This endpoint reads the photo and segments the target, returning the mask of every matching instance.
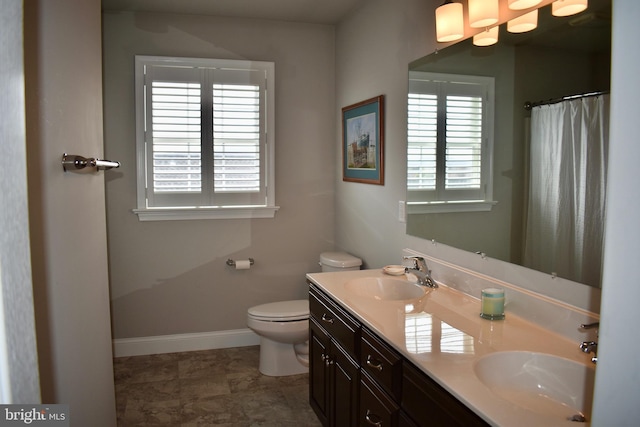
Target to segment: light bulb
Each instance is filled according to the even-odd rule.
[[[438,42],[448,42],[461,39],[464,35],[463,7],[461,3],[448,1],[436,9],[435,13],[436,17],[436,38]]]
[[[512,10],[521,10],[530,8],[535,6],[539,4],[542,0],[509,0],[508,4],[508,8]]]
[[[512,33],[521,33],[533,30],[537,27],[538,17],[538,11],[537,9],[518,17],[511,20],[507,24],[507,30]]]
[[[496,26],[473,36],[473,44],[477,46],[489,46],[495,44],[498,40],[499,28],[500,27]]]
[[[588,0],[556,0],[552,5],[552,15],[561,17],[573,15],[579,13],[583,11],[587,8],[588,4]]]
[[[499,7],[498,0],[468,0],[469,25],[473,28],[477,28],[488,27],[498,22],[499,12]]]

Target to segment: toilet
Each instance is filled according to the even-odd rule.
[[[308,372],[309,303],[308,299],[273,302],[248,308],[247,321],[247,326],[260,336],[260,354],[259,369],[262,374],[270,376],[284,376],[300,374]],[[358,270],[362,263],[360,259],[344,252],[323,252],[320,256],[320,263],[323,272],[330,271],[339,271]]]

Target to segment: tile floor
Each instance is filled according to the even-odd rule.
[[[258,370],[259,346],[116,358],[114,364],[118,426],[263,426],[284,427],[317,426],[321,425],[308,403],[308,374],[283,377],[271,377],[260,374]]]

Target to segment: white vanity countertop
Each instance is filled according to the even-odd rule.
[[[317,285],[358,319],[439,384],[493,426],[508,427],[571,426],[586,425],[531,411],[501,398],[495,394],[480,381],[474,372],[475,362],[485,355],[500,351],[526,351],[551,354],[587,365],[591,364],[590,357],[579,350],[579,344],[509,313],[507,303],[505,320],[493,321],[482,319],[479,315],[480,303],[478,299],[441,284],[439,288],[432,290],[413,307],[407,307],[407,301],[379,301],[375,299],[356,295],[345,288],[344,284],[351,279],[366,277],[391,277],[384,274],[381,269],[339,272],[317,273],[307,274],[307,279]]]

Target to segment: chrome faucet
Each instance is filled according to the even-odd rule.
[[[411,260],[413,263],[413,268],[405,267],[405,272],[413,274],[417,277],[419,284],[430,288],[437,288],[438,286],[431,276],[431,270],[429,270],[426,261],[423,257],[413,256],[404,256],[403,259],[406,260]]]
[[[585,341],[580,344],[580,349],[585,353],[593,353],[594,356],[590,359],[593,363],[597,363],[598,358],[597,357],[597,341]],[[598,336],[599,321],[594,323],[586,324],[580,324],[580,329],[585,330],[592,329],[596,329],[596,336]]]

